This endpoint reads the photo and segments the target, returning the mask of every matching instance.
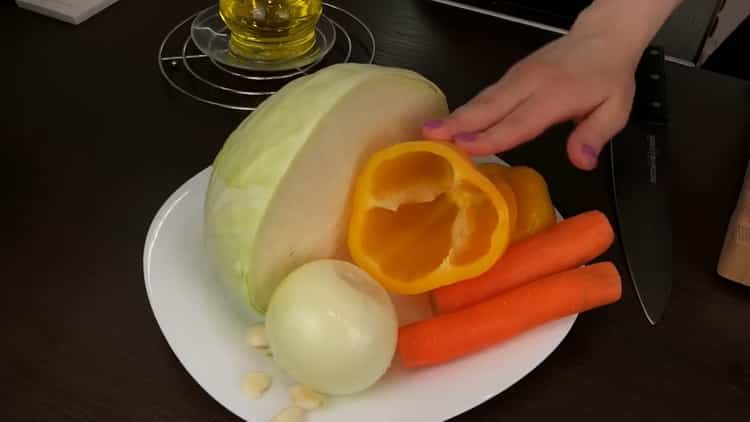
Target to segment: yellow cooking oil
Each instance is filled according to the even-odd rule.
[[[239,57],[268,62],[288,60],[304,55],[315,45],[316,26],[321,14],[322,4],[321,0],[219,0],[219,8],[220,16],[231,32],[230,45],[230,52]]]

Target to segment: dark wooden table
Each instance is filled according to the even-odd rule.
[[[156,51],[167,29],[209,2],[191,0],[165,3],[132,0],[118,3],[78,28],[18,9],[10,1],[0,5],[0,24],[6,37],[0,74],[2,92],[0,175],[5,190],[0,215],[3,222],[0,309],[0,421],[223,421],[235,418],[197,386],[178,362],[159,331],[146,298],[141,261],[146,231],[157,209],[172,191],[211,162],[225,138],[245,115],[197,103],[169,89],[156,68]],[[536,420],[679,421],[750,420],[750,290],[717,277],[715,268],[726,224],[735,203],[750,149],[750,84],[698,70],[668,66],[672,142],[676,151],[674,290],[664,320],[654,328],[645,321],[628,279],[620,303],[582,315],[557,351],[528,376],[497,397],[459,417],[455,421]],[[377,63],[414,69],[439,83],[455,107],[503,73],[511,64],[551,39],[554,35],[422,1],[343,2],[371,25],[378,39]],[[510,161],[535,165],[548,177],[555,202],[565,215],[597,207],[612,216],[609,175],[605,168],[589,173],[575,170],[564,158],[563,141],[570,128],[561,124],[536,141],[505,155]],[[622,267],[622,251],[616,246],[606,255]]]

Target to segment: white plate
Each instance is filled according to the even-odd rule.
[[[262,353],[247,347],[243,340],[245,328],[260,317],[242,317],[234,311],[214,277],[204,252],[202,238],[202,217],[204,197],[210,174],[208,167],[193,177],[171,195],[153,220],[146,241],[144,253],[144,275],[149,300],[158,323],[168,343],[186,370],[214,399],[243,419],[254,422],[267,422],[280,410],[290,404],[288,389],[293,383]],[[573,315],[541,326],[485,351],[450,363],[426,369],[402,370],[396,360],[387,374],[372,388],[358,395],[332,399],[328,408],[308,412],[306,422],[352,422],[443,421],[466,411],[502,392],[538,366],[560,344],[577,318]],[[250,371],[261,371],[273,376],[273,385],[260,400],[250,400],[241,390],[242,375]]]

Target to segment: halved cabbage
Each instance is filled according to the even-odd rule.
[[[290,83],[268,99],[229,136],[214,163],[207,193],[204,214],[204,238],[209,258],[233,297],[245,308],[251,307],[263,314],[276,286],[292,270],[309,261],[325,258],[348,258],[345,237],[349,213],[348,207],[353,180],[363,161],[375,151],[395,143],[419,138],[421,125],[426,120],[443,116],[448,110],[444,95],[435,85],[420,75],[408,70],[371,65],[349,63],[331,66]]]

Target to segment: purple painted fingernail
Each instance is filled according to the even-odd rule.
[[[474,133],[460,133],[456,135],[455,134],[454,139],[459,142],[472,142],[476,140],[478,136]]]
[[[435,119],[437,120],[430,120],[426,122],[425,122],[423,126],[428,129],[434,129],[438,128],[443,125],[443,120],[439,120]]]
[[[596,149],[588,144],[584,144],[581,149],[586,161],[589,166],[593,168],[597,165],[598,157],[598,153]]]

